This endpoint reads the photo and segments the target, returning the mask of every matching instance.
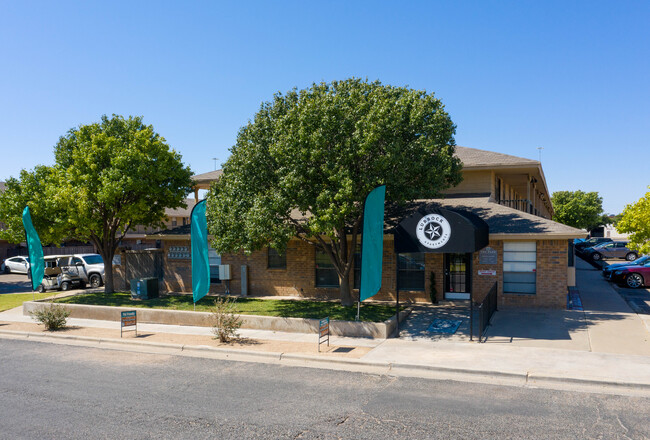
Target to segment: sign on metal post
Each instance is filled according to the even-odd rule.
[[[329,328],[330,319],[331,318],[327,317],[325,318],[320,320],[319,323],[319,329],[318,348],[318,352],[320,352],[320,347],[321,343],[324,343],[324,338],[327,338],[327,346],[329,347],[330,343],[329,338],[329,333],[330,335]]]
[[[137,320],[136,311],[135,310],[131,311],[125,311],[121,312],[121,338],[123,331],[127,331],[134,330],[137,338]],[[132,328],[125,329],[125,327],[134,327]]]

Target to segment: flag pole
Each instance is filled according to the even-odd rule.
[[[29,266],[30,283],[32,287],[33,301],[35,301],[35,297],[34,280],[32,269],[32,263],[30,259]],[[25,240],[28,254],[29,256],[29,243],[27,237],[27,233],[25,229],[24,228]]]

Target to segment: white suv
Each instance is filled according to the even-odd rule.
[[[67,266],[73,271],[86,283],[95,288],[102,286],[104,282],[105,271],[103,259],[99,254],[75,254],[68,257],[68,261],[64,264]]]

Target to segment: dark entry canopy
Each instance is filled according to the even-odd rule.
[[[401,220],[394,230],[395,253],[423,252],[446,253],[473,253],[487,246],[489,241],[489,228],[487,223],[475,214],[461,210],[452,210],[433,205],[425,205],[419,207],[415,212]]]

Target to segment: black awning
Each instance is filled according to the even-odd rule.
[[[394,230],[395,253],[422,252],[445,253],[473,253],[487,246],[489,241],[489,228],[486,222],[476,215],[470,212],[459,210],[452,210],[429,205],[419,207],[415,212],[401,220]]]

